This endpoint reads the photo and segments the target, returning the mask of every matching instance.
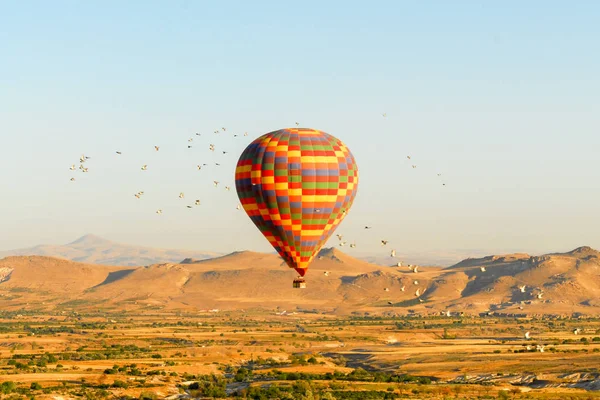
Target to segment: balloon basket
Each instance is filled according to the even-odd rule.
[[[293,288],[305,289],[306,287],[306,281],[303,279],[295,279],[293,282]]]

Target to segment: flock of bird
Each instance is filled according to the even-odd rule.
[[[201,142],[200,138],[204,139],[206,136],[198,132],[192,137],[188,138],[186,143],[187,149],[205,146],[213,155],[218,154],[225,156],[230,153],[230,149],[221,149],[217,150],[218,147],[212,139],[205,142]],[[92,158],[82,154],[79,160],[79,168],[74,163],[70,167],[70,171],[76,171],[78,168],[82,173],[86,173],[90,172],[86,162]],[[228,131],[226,127],[222,127],[219,129],[215,129],[212,133],[221,137],[229,136],[235,138],[242,136],[246,137],[249,133],[227,135]],[[357,247],[356,240],[349,244],[344,240],[342,235],[338,233],[339,247],[348,246],[353,249]],[[222,183],[217,179],[213,179],[213,186],[216,188],[222,187],[226,191],[231,191],[231,186],[227,185],[219,185]],[[200,199],[194,199],[194,201],[184,205],[188,210],[201,205]],[[233,162],[225,158],[223,161],[213,158],[213,163],[215,167],[219,167],[223,163],[231,164]],[[197,163],[194,168],[200,171],[209,166],[209,163]],[[138,200],[142,199],[145,195],[144,191],[137,191],[132,195]],[[144,173],[153,167],[149,164],[142,164],[139,169]],[[114,152],[116,157],[127,157],[126,153],[119,150]],[[381,246],[387,246],[389,242],[387,239],[380,239]],[[179,192],[178,200],[184,200],[186,197],[184,192]],[[152,147],[156,153],[160,152],[161,148],[158,144]],[[163,214],[163,208],[157,208],[154,212],[158,215]],[[390,253],[391,258],[396,258],[396,250],[392,249]],[[418,272],[418,267],[409,265],[414,274]],[[235,208],[241,211],[243,207],[238,203]],[[367,225],[363,228],[368,231],[374,227]],[[411,162],[412,158],[409,154],[406,159]],[[76,181],[76,177],[72,176],[70,181]],[[300,126],[300,122],[295,122],[296,127]],[[415,169],[417,166],[413,164],[410,168]],[[398,262],[398,266],[402,266],[402,262]],[[382,117],[388,117],[385,112]],[[436,175],[441,178],[441,172]]]
[[[69,169],[71,171],[76,171],[78,168],[81,172],[85,173],[89,172],[89,167],[86,166],[86,162],[92,158],[82,154],[79,160],[79,167],[76,169],[76,164],[72,164]],[[190,209],[201,205],[200,199],[196,199],[191,203],[186,205],[186,208]],[[214,143],[208,143],[208,149],[211,153],[215,154],[217,147]],[[187,139],[187,148],[191,150],[194,145],[194,137]],[[144,195],[144,191],[137,191],[132,195],[137,199],[141,199]],[[210,164],[206,163],[196,164],[195,168],[199,171]],[[139,167],[141,171],[149,171],[149,164],[143,164]],[[216,130],[212,133],[219,134],[228,131],[224,126],[220,130]],[[162,148],[158,145],[153,145],[154,152],[159,152]],[[185,198],[185,192],[180,192],[178,197],[180,200]],[[164,213],[162,208],[159,208],[154,212],[159,215]],[[119,157],[123,156],[123,151],[115,151],[115,155]],[[214,187],[219,187],[220,180],[213,180]],[[230,152],[227,150],[221,150],[220,154],[225,155]],[[217,168],[222,163],[215,160],[214,164]],[[225,191],[231,191],[231,186],[224,186]],[[196,139],[197,139],[203,135],[200,133],[195,133]],[[239,203],[235,208],[241,211],[242,207]],[[73,182],[77,179],[72,176],[69,180]],[[233,137],[237,137],[242,135],[234,134]],[[243,136],[249,136],[246,131]]]
[[[417,167],[417,165],[413,164],[411,164],[411,168],[414,169],[418,168]],[[410,155],[408,155],[406,156],[407,160],[411,161],[412,159]],[[387,113],[382,113],[383,118],[387,118]],[[441,173],[437,173],[437,177],[441,178],[442,176],[442,174]],[[442,186],[446,186],[446,183],[442,182]]]
[[[418,287],[419,281],[415,279],[411,283],[417,287],[413,295],[418,299],[419,303],[424,303],[425,301],[422,297],[428,288],[426,287],[422,289]],[[537,288],[538,289],[533,288],[533,291],[529,292],[530,297],[540,300],[543,299],[544,294],[543,289]],[[419,266],[409,264],[405,266],[412,272],[415,273],[419,273]],[[526,293],[527,285],[519,285],[515,288],[521,293]],[[487,272],[486,266],[479,266],[479,272]],[[401,293],[406,291],[406,285],[403,285],[400,289]],[[384,287],[383,292],[390,292],[390,287]],[[443,313],[449,317],[451,316],[451,312],[448,310]],[[324,271],[324,276],[328,276],[332,273],[329,271]],[[398,267],[402,267],[403,263],[400,261],[395,265]],[[395,251],[391,250],[391,257],[395,257]],[[393,301],[387,301],[387,305],[393,305]],[[523,310],[523,302],[522,300],[519,309]],[[337,237],[341,241],[343,236],[338,234]],[[580,332],[576,329],[573,333],[576,335]],[[318,258],[322,260],[322,257]]]

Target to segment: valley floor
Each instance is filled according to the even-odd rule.
[[[360,315],[344,317],[314,313],[277,315],[275,311],[257,310],[190,313],[167,313],[151,309],[141,312],[108,314],[103,312],[63,310],[43,314],[0,312],[0,390],[2,398],[66,399],[71,398],[166,398],[217,397],[301,399],[411,399],[482,398],[579,399],[600,398],[600,319],[538,319],[442,317],[420,318],[391,318]],[[530,332],[530,339],[525,339],[524,332]]]

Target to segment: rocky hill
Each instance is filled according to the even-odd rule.
[[[100,307],[130,309],[136,308],[201,309],[278,308],[288,310],[305,309],[339,313],[364,312],[405,314],[409,313],[438,314],[442,312],[475,314],[494,312],[504,314],[564,314],[581,313],[595,315],[600,314],[600,253],[588,247],[581,247],[570,252],[534,256],[515,254],[468,259],[445,269],[437,267],[419,267],[417,272],[408,267],[390,267],[371,264],[354,258],[336,249],[324,249],[314,261],[306,277],[308,289],[292,289],[292,281],[297,275],[277,255],[245,251],[205,260],[187,259],[180,263],[161,263],[138,267],[107,267],[55,258],[34,256],[8,257],[0,261],[0,293],[7,308]]]

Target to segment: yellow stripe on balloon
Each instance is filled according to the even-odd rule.
[[[301,158],[301,162],[304,163],[331,163],[337,165],[338,161],[337,157],[333,156],[302,156]]]
[[[337,195],[303,195],[302,198],[302,202],[336,202],[337,198]]]

